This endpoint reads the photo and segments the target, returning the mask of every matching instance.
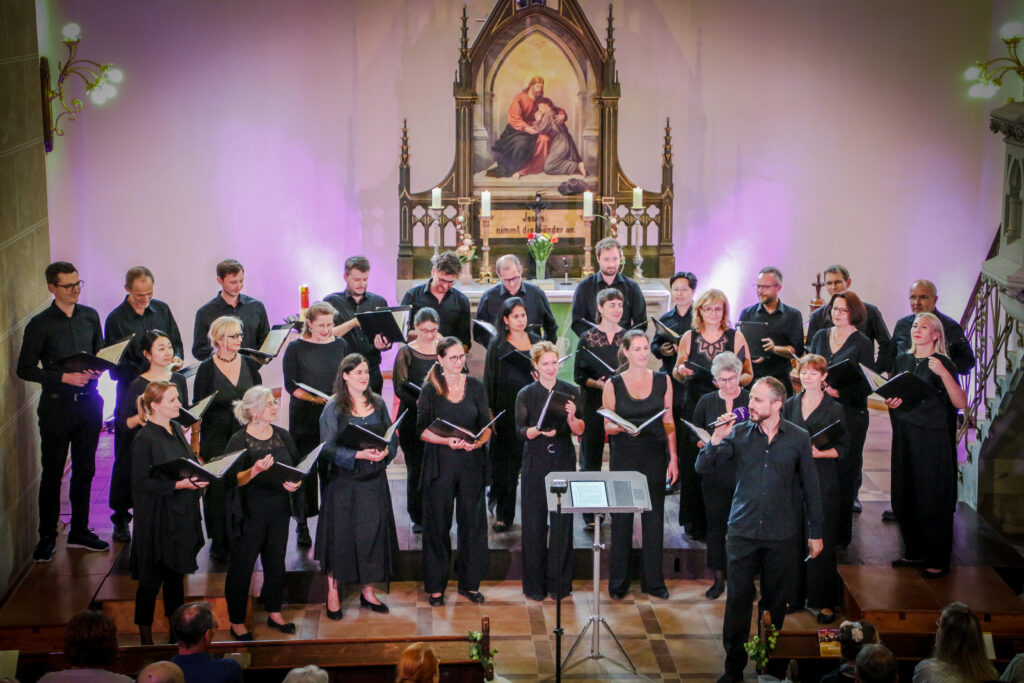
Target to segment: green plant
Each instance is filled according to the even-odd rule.
[[[536,261],[546,261],[552,251],[554,244],[558,242],[558,237],[553,237],[546,233],[530,232],[527,238],[527,242],[528,250]]]
[[[756,634],[746,643],[744,644],[744,648],[748,656],[754,661],[758,668],[762,670],[767,667],[772,652],[776,645],[778,635],[778,631],[773,624],[769,624],[766,628],[766,636],[765,641],[761,639],[760,635]]]
[[[467,636],[470,643],[470,658],[475,661],[479,661],[482,667],[489,670],[493,667],[493,661],[494,657],[498,652],[498,648],[491,648],[488,653],[484,651],[482,640],[483,640],[481,631],[469,631]]]

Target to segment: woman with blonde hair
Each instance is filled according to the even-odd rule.
[[[944,683],[950,681],[973,683],[998,679],[998,673],[986,656],[982,631],[978,618],[966,604],[954,601],[945,607],[939,619],[933,657],[922,661],[914,668],[913,683]]]
[[[277,462],[291,466],[297,465],[300,457],[289,432],[276,424],[279,402],[268,387],[256,386],[247,390],[240,401],[236,401],[233,408],[235,419],[246,427],[232,435],[226,446],[227,452],[246,450],[234,467],[237,473],[226,485],[238,487],[228,499],[232,501],[229,527],[232,533],[232,554],[225,581],[225,594],[230,622],[229,632],[234,640],[249,641],[254,638],[245,625],[249,586],[256,559],[261,558],[264,576],[262,598],[267,614],[267,626],[287,634],[295,633],[295,624],[285,621],[281,613],[290,504],[290,494],[299,488],[299,483],[288,482],[277,484],[259,476]]]
[[[956,367],[946,353],[944,329],[940,320],[932,313],[921,313],[915,317],[911,330],[912,345],[909,351],[898,355],[893,364],[893,373],[907,372],[931,386],[935,392],[913,407],[904,407],[901,397],[885,399],[892,412],[893,423],[892,446],[892,497],[904,544],[904,555],[891,563],[896,567],[910,566],[923,567],[921,574],[925,579],[937,578],[948,574],[953,540],[953,521],[957,488],[956,453],[952,435],[948,429],[939,429],[936,425],[946,425],[950,412],[967,407],[966,395],[956,380]]]
[[[396,683],[435,683],[439,680],[440,674],[439,670],[440,660],[429,645],[425,643],[418,642],[410,645],[401,654],[397,667]]]
[[[208,334],[215,353],[201,363],[196,373],[193,389],[193,397],[196,402],[216,392],[203,416],[200,427],[200,461],[207,462],[224,454],[229,437],[244,426],[234,418],[233,405],[250,387],[262,384],[258,362],[239,353],[243,340],[242,320],[231,316],[222,316],[213,321]],[[227,561],[231,555],[226,523],[223,483],[219,482],[208,487],[203,502],[206,531],[211,542],[210,557],[216,561]]]
[[[693,304],[692,329],[686,332],[679,341],[677,359],[672,375],[685,388],[681,411],[683,419],[691,421],[697,403],[702,396],[717,389],[710,369],[716,355],[726,351],[732,352],[743,362],[738,384],[743,388],[752,382],[753,374],[748,346],[743,334],[731,327],[729,302],[725,294],[719,289],[709,289],[702,293]],[[687,428],[676,432],[676,445],[679,459],[680,487],[679,522],[691,540],[706,540],[707,524],[700,477],[694,469],[697,453],[695,438]]]

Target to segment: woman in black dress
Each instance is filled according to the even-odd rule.
[[[497,332],[487,350],[483,377],[492,416],[502,414],[495,423],[494,430],[497,437],[490,445],[491,483],[491,502],[495,509],[496,520],[492,527],[495,532],[507,532],[514,522],[516,507],[516,494],[523,456],[523,442],[516,431],[515,405],[518,392],[533,381],[533,377],[503,357],[511,353],[520,353],[525,360],[530,350],[540,337],[527,331],[527,314],[524,302],[518,297],[510,297],[503,304],[496,321]]]
[[[547,491],[544,478],[552,471],[573,471],[575,466],[575,450],[571,435],[581,436],[585,428],[577,405],[579,390],[574,386],[558,379],[559,359],[557,348],[550,341],[540,341],[531,348],[531,359],[539,379],[519,391],[515,404],[515,424],[519,439],[524,443],[522,477],[522,525],[523,593],[531,599],[539,601],[550,595],[555,599],[571,594],[572,566],[571,560],[572,532],[571,524],[562,525],[562,516],[547,512]],[[564,412],[554,413],[556,404],[560,409],[564,400]],[[544,425],[540,424],[541,413],[545,413]],[[548,538],[549,528],[553,531],[550,544]],[[540,426],[549,427],[541,432]]]
[[[250,641],[254,638],[245,625],[248,592],[255,562],[260,557],[264,575],[262,595],[268,626],[289,635],[296,632],[295,625],[285,621],[281,613],[290,504],[290,494],[298,490],[300,484],[291,482],[277,484],[259,476],[276,462],[291,466],[298,464],[300,456],[288,431],[273,424],[277,420],[279,403],[269,388],[256,386],[246,391],[241,401],[234,404],[235,418],[246,427],[232,435],[226,447],[228,452],[247,450],[240,458],[242,462],[233,466],[238,471],[235,477],[236,497],[241,514],[238,524],[229,525],[233,534],[232,554],[225,582],[225,594],[229,615],[231,636],[238,641]]]
[[[735,473],[731,462],[722,463],[711,472],[700,477],[706,520],[706,566],[714,573],[714,582],[706,592],[706,598],[715,599],[725,591],[725,571],[727,567],[726,545],[726,535],[735,484]],[[706,430],[719,416],[749,405],[749,393],[739,385],[743,365],[739,358],[729,350],[716,355],[710,366],[717,390],[707,393],[698,400],[692,416],[692,424]],[[705,445],[703,441],[696,441],[699,449]],[[681,426],[678,431],[684,431]]]
[[[863,449],[869,425],[867,399],[871,392],[866,382],[842,386],[839,390],[826,384],[824,391],[842,406],[844,417],[843,421],[849,436],[848,450],[841,454],[837,464],[839,488],[837,545],[845,548],[852,539],[852,521],[854,501],[857,495],[863,460]],[[855,327],[867,318],[867,310],[855,292],[847,291],[833,295],[829,303],[830,315],[834,326],[818,331],[807,346],[807,352],[823,356],[831,367],[846,360],[859,372],[859,363],[873,369],[875,365],[873,342]]]
[[[192,451],[180,426],[174,420],[181,410],[177,387],[169,381],[156,381],[150,383],[137,401],[138,413],[144,416],[145,423],[132,442],[132,489],[134,505],[134,531],[130,554],[131,576],[139,582],[136,595],[134,622],[139,626],[141,644],[152,644],[152,626],[156,600],[162,584],[164,613],[169,617],[184,601],[184,575],[197,570],[196,555],[204,542],[199,511],[199,491],[206,487],[206,482],[192,479],[174,479],[152,467],[181,458],[192,458]]]
[[[663,599],[669,598],[662,571],[665,483],[674,484],[679,475],[672,414],[672,389],[667,376],[647,369],[649,342],[641,330],[631,330],[623,336],[622,347],[628,366],[622,373],[611,378],[603,390],[603,406],[636,425],[642,424],[662,409],[667,409],[660,421],[655,421],[632,437],[613,421],[605,420],[605,430],[610,436],[609,471],[638,471],[646,476],[652,509],[641,514],[642,533],[641,552],[641,591]],[[628,593],[630,581],[628,572],[634,517],[632,513],[612,514],[609,594],[614,599],[620,599]]]
[[[424,584],[431,606],[443,606],[451,553],[450,534],[453,510],[458,524],[458,557],[456,563],[459,593],[476,604],[485,601],[478,587],[489,563],[484,495],[486,466],[483,447],[492,434],[491,428],[484,429],[491,420],[483,384],[475,378],[463,373],[465,350],[457,337],[446,337],[437,345],[437,364],[429,372],[417,405],[417,426],[424,444],[422,480],[423,510],[423,566]],[[428,429],[438,417],[479,436],[476,440],[443,436]]]
[[[616,288],[606,288],[597,293],[598,325],[581,335],[574,359],[574,380],[581,390],[583,418],[585,429],[580,441],[580,470],[585,471],[601,471],[605,441],[605,422],[596,412],[603,404],[603,390],[608,379],[619,365],[618,354],[625,331],[619,325],[623,312],[623,296]],[[583,513],[586,528],[593,529],[595,516],[591,513]]]
[[[839,577],[836,564],[836,554],[839,523],[840,489],[838,464],[846,454],[851,439],[848,431],[835,442],[831,448],[820,450],[812,444],[812,452],[819,480],[823,513],[822,550],[819,555],[805,562],[801,568],[805,580],[798,581],[801,589],[790,606],[796,610],[805,603],[817,615],[818,623],[831,624],[835,617],[834,609],[839,600]],[[828,364],[823,355],[807,354],[797,364],[803,391],[787,399],[782,409],[782,418],[803,428],[812,436],[834,423],[844,421],[844,411],[841,405],[823,392],[823,385],[827,378]],[[806,525],[803,536],[799,539],[801,547],[806,546]]]
[[[685,395],[682,402],[682,418],[692,422],[693,412],[699,399],[716,388],[710,370],[713,359],[723,351],[732,351],[743,362],[739,382],[741,386],[748,386],[754,377],[746,341],[742,333],[730,327],[728,299],[721,290],[709,289],[700,295],[694,304],[693,328],[684,334],[678,345],[677,363],[672,373],[673,377],[685,386]],[[678,439],[683,449],[679,452],[680,482],[679,523],[691,539],[703,541],[706,537],[705,505],[702,498],[701,478],[694,468],[697,455],[696,440],[688,429]],[[696,370],[686,366],[687,362],[700,368]]]
[[[243,337],[241,320],[231,316],[221,316],[211,324],[208,336],[214,351],[213,355],[201,363],[197,371],[193,388],[194,398],[198,401],[217,391],[203,416],[200,427],[200,460],[206,462],[224,454],[230,436],[243,427],[233,416],[233,402],[241,399],[247,389],[262,382],[257,361],[239,353]],[[217,561],[227,561],[230,556],[229,538],[227,531],[223,482],[218,482],[209,486],[203,498],[204,515],[207,535],[211,540],[210,557]]]
[[[683,402],[685,398],[685,386],[673,376],[673,370],[677,362],[678,346],[682,336],[692,328],[693,303],[697,279],[693,273],[682,271],[674,274],[670,280],[670,291],[673,306],[671,310],[659,318],[659,322],[675,332],[675,336],[657,330],[651,343],[651,353],[662,362],[663,372],[670,376],[673,387],[673,416],[677,424],[683,418]],[[681,441],[689,438],[687,429],[678,429],[676,433],[677,453],[682,453],[684,446]]]
[[[406,506],[412,525],[412,533],[422,533],[422,509],[421,475],[423,452],[423,443],[419,437],[420,433],[417,429],[417,402],[428,372],[436,361],[439,324],[439,317],[434,308],[425,307],[418,310],[413,321],[413,327],[416,333],[415,338],[397,351],[392,373],[394,390],[400,402],[400,411],[406,414],[398,429],[399,440],[406,466],[407,475],[406,496]]]
[[[329,396],[332,392],[337,368],[347,353],[348,345],[342,338],[334,336],[333,323],[336,310],[327,302],[315,302],[306,311],[302,336],[287,345],[283,360],[284,386],[291,398],[289,402],[289,433],[301,458],[320,443],[319,419],[327,400],[298,386],[302,383]],[[307,522],[308,518],[318,515],[318,494],[322,493],[316,482],[317,473],[311,472],[300,492],[293,496],[293,510],[297,523],[296,544],[305,548],[312,545]]]
[[[117,425],[117,432],[123,440],[125,452],[130,454],[130,444],[144,423],[145,417],[138,414],[137,401],[151,381],[171,381],[178,390],[179,402],[183,405],[188,405],[188,392],[186,380],[181,374],[171,371],[171,366],[175,361],[173,348],[167,333],[157,329],[145,331],[140,342],[141,353],[149,365],[145,372],[129,384],[115,414]],[[113,467],[123,472],[111,476],[113,481],[131,481],[131,457],[115,459]]]
[[[966,396],[956,379],[956,370],[946,351],[944,329],[939,319],[932,313],[917,314],[912,326],[910,351],[896,356],[893,373],[909,372],[933,387],[937,392],[911,409],[901,408],[902,398],[887,398],[886,403],[893,411],[892,474],[893,502],[899,501],[895,510],[904,543],[904,555],[893,562],[893,566],[922,566],[922,577],[937,578],[948,574],[953,536],[953,518],[956,502],[957,477],[955,445],[950,430],[939,427],[948,424],[950,412],[966,408]]]
[[[339,582],[361,585],[360,606],[378,613],[389,613],[389,608],[376,597],[373,584],[390,582],[398,552],[397,536],[386,470],[397,453],[394,440],[386,448],[355,450],[339,443],[338,437],[349,424],[361,425],[379,433],[386,431],[392,422],[387,406],[370,388],[371,373],[368,362],[361,354],[353,353],[345,357],[338,369],[333,395],[326,405],[320,419],[320,438],[325,444],[320,456],[331,465],[318,528],[314,557],[320,562],[322,572],[328,575],[327,611],[329,619],[342,619]]]

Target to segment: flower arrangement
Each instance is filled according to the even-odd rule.
[[[558,243],[558,238],[545,233],[530,232],[527,237],[527,243],[528,249],[532,257],[538,262],[543,262],[547,260],[553,248],[554,244]]]
[[[460,213],[456,218],[456,236],[458,245],[454,251],[463,265],[476,258],[476,248],[474,239],[466,232],[464,216]]]
[[[776,645],[778,635],[778,631],[773,624],[769,624],[765,630],[765,640],[762,641],[761,637],[755,634],[748,642],[744,644],[744,649],[751,660],[753,660],[760,670],[764,670],[767,666],[772,652]]]
[[[482,633],[479,631],[468,631],[468,639],[470,643],[470,658],[475,661],[479,661],[481,665],[486,671],[493,672],[494,661],[494,657],[498,652],[498,648],[491,648],[489,652],[484,650]]]

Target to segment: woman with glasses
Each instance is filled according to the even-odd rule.
[[[486,465],[483,447],[491,436],[491,429],[486,427],[491,420],[485,389],[480,380],[463,373],[466,355],[460,339],[446,336],[437,346],[437,364],[429,372],[417,405],[417,428],[424,443],[422,482],[423,510],[423,566],[424,584],[431,606],[443,606],[451,554],[451,528],[453,509],[458,526],[458,557],[456,566],[459,593],[475,604],[485,602],[479,586],[488,564],[488,545],[484,496]],[[464,437],[444,436],[430,430],[435,419],[441,419],[466,431]]]
[[[400,411],[406,414],[398,429],[399,440],[407,470],[406,505],[414,533],[422,533],[422,510],[421,475],[423,451],[423,445],[417,430],[417,402],[428,372],[436,362],[439,322],[439,316],[433,308],[423,307],[413,317],[413,328],[416,333],[415,338],[397,351],[392,373],[395,394],[400,402]]]
[[[296,633],[295,623],[285,621],[281,613],[291,494],[299,488],[299,483],[274,483],[259,475],[277,463],[293,466],[299,462],[299,454],[288,431],[273,424],[277,420],[279,402],[268,387],[254,386],[246,391],[242,399],[234,403],[234,417],[246,427],[232,435],[226,447],[228,451],[246,450],[234,467],[238,474],[226,486],[237,488],[227,497],[240,508],[230,515],[233,540],[231,557],[225,581],[225,594],[230,621],[230,634],[235,641],[250,641],[254,639],[245,624],[249,587],[255,562],[260,558],[264,574],[262,601],[268,614],[267,626],[286,634]]]
[[[841,455],[837,464],[839,486],[838,529],[836,543],[844,548],[852,541],[852,523],[853,509],[863,462],[863,449],[869,424],[867,399],[871,392],[866,382],[843,385],[840,391],[826,383],[823,388],[830,397],[837,399],[843,410],[843,422],[850,439],[846,452]],[[873,369],[875,365],[873,342],[855,327],[867,318],[866,307],[854,292],[848,290],[833,295],[828,305],[833,327],[819,330],[807,346],[808,352],[822,356],[831,367],[845,360],[852,364],[852,370],[859,373],[861,364]]]
[[[533,375],[514,363],[513,358],[505,359],[509,354],[518,353],[526,360],[527,354],[540,337],[527,331],[527,313],[523,300],[518,297],[511,297],[503,303],[496,321],[497,332],[487,350],[483,376],[491,414],[500,415],[493,429],[498,437],[490,446],[491,478],[491,493],[496,519],[492,527],[495,532],[507,532],[514,522],[516,507],[516,496],[523,455],[523,441],[518,437],[515,426],[515,402],[519,391],[533,381]]]
[[[706,598],[713,599],[720,597],[725,589],[725,573],[727,566],[726,547],[726,534],[735,483],[735,473],[731,463],[722,463],[711,472],[700,477],[700,485],[705,509],[706,527],[706,566],[714,575],[713,585],[706,591]],[[734,352],[725,351],[715,356],[711,364],[711,370],[717,390],[704,394],[698,401],[693,411],[692,424],[705,429],[720,416],[739,408],[746,408],[749,404],[749,393],[739,385],[744,365]],[[696,447],[701,448],[706,444],[697,440]],[[679,431],[691,431],[680,426]]]
[[[686,332],[679,342],[677,363],[673,370],[673,377],[684,385],[683,418],[691,422],[696,405],[702,396],[716,389],[711,368],[713,360],[718,354],[727,351],[733,352],[742,361],[742,371],[739,376],[739,386],[746,386],[754,379],[747,343],[742,333],[732,328],[729,318],[729,303],[724,293],[716,289],[709,289],[699,296],[695,303],[692,329]],[[679,523],[691,539],[702,541],[706,539],[705,505],[702,498],[701,479],[694,469],[697,453],[695,437],[688,432],[679,439],[682,449],[679,453],[680,490]]]
[[[375,594],[374,583],[390,583],[398,553],[397,536],[386,470],[398,452],[393,439],[385,448],[353,449],[338,441],[338,436],[350,425],[358,425],[378,433],[386,431],[392,423],[387,405],[370,387],[370,371],[368,361],[361,354],[353,353],[345,357],[339,366],[333,394],[320,417],[320,437],[325,445],[319,457],[329,463],[329,477],[319,522],[314,557],[321,563],[321,571],[328,576],[327,617],[339,621],[342,617],[339,583],[361,585],[360,607],[378,613],[388,613],[389,609]]]
[[[348,352],[348,345],[344,339],[334,336],[334,317],[337,311],[331,304],[321,301],[314,303],[307,309],[301,337],[290,342],[285,349],[283,361],[284,387],[291,397],[289,404],[289,432],[295,443],[297,452],[303,457],[320,443],[319,419],[327,400],[298,386],[299,382],[328,395],[332,393],[337,367]],[[316,484],[317,474],[311,473],[302,491],[293,497],[294,514],[297,521],[296,544],[305,548],[312,545],[307,523],[307,519],[318,514],[318,493],[323,493]]]
[[[200,460],[205,463],[228,452],[225,447],[231,436],[244,427],[233,414],[234,402],[242,399],[248,388],[262,384],[258,362],[239,353],[243,338],[242,323],[240,319],[230,316],[221,316],[211,324],[208,336],[214,351],[213,355],[202,362],[197,370],[193,388],[194,397],[197,402],[216,392],[203,416],[200,428]],[[207,536],[211,539],[210,557],[217,561],[229,560],[230,547],[226,526],[223,483],[217,482],[208,487],[203,500]]]

